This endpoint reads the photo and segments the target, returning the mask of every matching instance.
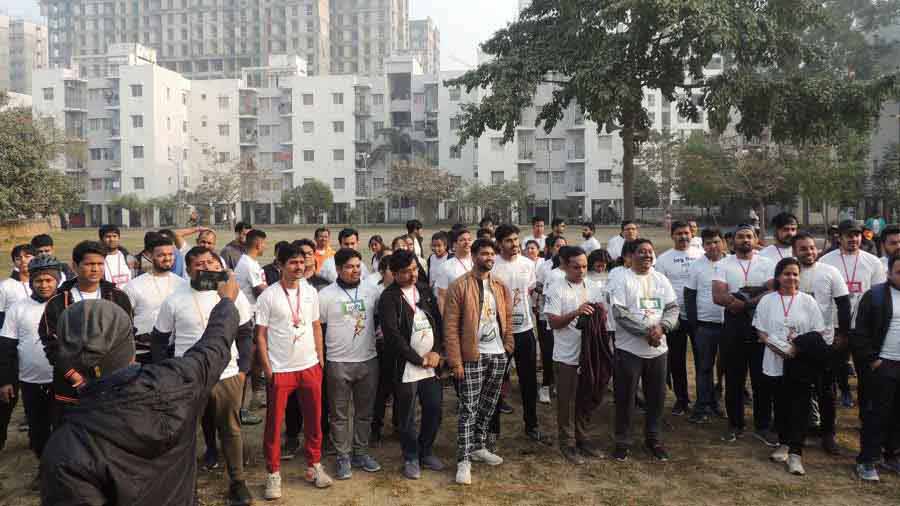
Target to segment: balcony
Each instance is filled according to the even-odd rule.
[[[583,196],[585,190],[585,186],[582,176],[582,181],[574,182],[569,182],[566,186],[568,196]]]
[[[524,162],[527,163],[529,162],[534,163],[534,153],[532,149],[520,147],[518,154],[518,159],[520,163]]]
[[[438,130],[437,126],[426,126],[424,132],[425,130],[425,137],[429,139],[438,138]]]
[[[120,140],[121,138],[121,132],[119,128],[111,128],[110,133],[110,139],[115,140]]]
[[[568,161],[583,161],[585,157],[584,147],[580,147],[568,150]]]
[[[118,93],[109,93],[104,95],[104,99],[106,103],[106,108],[118,108],[120,105],[120,99]]]
[[[255,118],[258,113],[258,109],[256,105],[246,104],[242,102],[239,108],[239,117]]]
[[[360,103],[357,102],[355,105],[354,114],[358,116],[371,116],[371,108],[369,105]]]
[[[257,145],[258,135],[256,131],[246,132],[241,133],[240,138],[240,145]]]

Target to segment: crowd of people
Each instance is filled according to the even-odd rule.
[[[816,237],[799,230],[797,218],[785,212],[773,218],[774,242],[764,246],[755,225],[740,225],[728,233],[681,220],[670,223],[671,248],[641,237],[639,224],[627,220],[603,246],[592,223],[583,223],[581,245],[567,244],[565,220],[533,219],[527,235],[516,226],[483,220],[474,232],[459,224],[431,236],[427,258],[421,222],[410,220],[406,233],[389,240],[373,235],[364,254],[356,229],[341,229],[333,250],[329,228],[318,228],[312,238],[274,244],[274,261],[262,266],[269,244],[264,230],[238,222],[233,240],[219,250],[216,231],[199,227],[148,232],[141,251],[133,255],[123,248],[118,227],[101,226],[98,241],[81,241],[64,260],[48,234],[12,248],[13,273],[0,286],[0,449],[18,397],[22,396],[30,446],[43,465],[34,485],[48,504],[114,504],[101,499],[113,489],[119,504],[192,504],[198,462],[213,469],[224,455],[231,506],[252,503],[244,469],[245,426],[264,422],[265,499],[282,497],[281,462],[303,454],[306,481],[321,489],[356,472],[379,473],[383,468],[371,450],[382,446],[388,405],[407,479],[454,467],[456,483],[471,484],[474,464],[502,465],[501,414],[509,414],[510,377],[518,381],[525,438],[544,449],[554,445],[572,466],[608,455],[591,437],[590,416],[611,388],[615,409],[611,458],[625,462],[633,449],[632,419],[643,413],[642,445],[653,460],[669,461],[662,424],[668,384],[676,397],[670,413],[700,425],[722,420],[724,442],[735,442],[749,432],[793,475],[804,475],[802,456],[809,431],[818,431],[824,452],[837,456],[836,409],[858,407],[862,426],[856,472],[861,480],[879,481],[877,463],[892,474],[900,471],[900,228],[881,224],[876,243],[882,258],[862,250],[863,230],[855,221],[841,222],[829,251],[820,253]],[[445,413],[443,396],[450,387],[458,398],[456,456],[435,454],[434,447]],[[91,418],[112,384],[159,415],[131,424],[116,403]],[[538,404],[555,404],[556,427],[540,427]],[[198,459],[191,427],[201,426],[206,452]],[[688,379],[688,346],[692,350],[695,384],[692,402]],[[93,430],[115,451],[83,443]],[[752,428],[745,424],[745,403],[752,404]],[[849,385],[852,374],[858,379],[855,400]],[[325,470],[324,456],[334,454],[334,465]],[[136,477],[160,473],[145,485]],[[86,475],[114,481],[105,487]],[[159,483],[175,466],[171,484]]]

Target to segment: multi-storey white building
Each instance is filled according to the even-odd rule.
[[[27,94],[31,93],[31,85],[33,70],[48,67],[47,27],[44,25],[0,15],[0,90],[10,90],[14,92]]]
[[[331,35],[331,74],[354,74],[372,76],[383,74],[385,70],[384,60],[394,53],[407,49],[409,44],[409,0],[330,0]]]
[[[440,31],[430,17],[422,20],[410,20],[409,25],[409,50],[416,58],[424,74],[429,75],[436,75],[440,73]]]

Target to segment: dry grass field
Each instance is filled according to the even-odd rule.
[[[841,457],[830,457],[818,448],[818,439],[810,439],[804,458],[807,476],[794,478],[781,466],[767,461],[770,450],[748,436],[732,444],[719,441],[726,424],[723,419],[699,426],[688,423],[685,417],[666,416],[664,437],[673,459],[666,463],[652,462],[640,448],[635,448],[629,461],[596,460],[577,468],[566,463],[555,447],[539,446],[524,438],[518,384],[513,374],[513,387],[509,400],[516,412],[504,416],[498,453],[506,459],[503,465],[493,468],[474,464],[472,486],[464,487],[454,484],[454,466],[441,473],[424,471],[421,481],[407,481],[399,472],[401,464],[399,442],[388,427],[384,446],[371,452],[385,466],[382,472],[370,475],[355,469],[352,480],[335,483],[329,490],[315,490],[302,481],[304,466],[301,458],[283,464],[284,498],[267,504],[299,506],[314,505],[504,505],[523,504],[546,505],[768,505],[781,504],[827,506],[900,504],[900,477],[882,472],[882,483],[874,486],[857,481],[853,474],[853,459],[858,449],[858,422],[855,409],[839,409],[839,441],[844,453]],[[10,441],[0,455],[0,505],[35,506],[40,502],[36,494],[26,490],[38,464],[27,448],[27,433],[17,432],[17,424],[25,418],[19,407],[10,426]],[[262,449],[262,425],[245,428],[245,446],[249,484],[260,505],[265,477]],[[456,431],[455,396],[452,388],[446,388],[442,427],[435,453],[449,464],[454,460]],[[226,505],[227,480],[223,469],[199,473],[201,505]],[[591,433],[595,442],[606,449],[611,447],[613,405],[608,402],[595,413]],[[95,237],[92,230],[56,234],[58,251],[69,251],[74,243],[86,237]],[[271,227],[270,242],[312,235],[310,229]],[[540,423],[545,432],[555,435],[555,415],[552,406],[539,405]],[[127,231],[124,244],[135,251],[144,232]],[[390,240],[400,229],[363,229],[363,239],[376,232]],[[664,231],[657,229],[646,231],[658,244],[668,246]],[[8,271],[8,244],[3,244],[0,272]],[[580,240],[580,230],[570,229],[568,236],[576,245]],[[639,442],[643,420],[639,415],[634,426]],[[326,467],[333,472],[334,457],[325,458]],[[605,230],[597,234],[603,241],[614,232]],[[231,235],[223,231],[219,246],[224,245]],[[670,396],[668,406],[675,400]]]

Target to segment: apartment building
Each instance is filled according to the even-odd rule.
[[[330,0],[331,14],[331,74],[353,74],[371,76],[383,74],[385,70],[385,59],[395,53],[406,50],[409,46],[409,0]]]
[[[44,25],[0,15],[0,90],[9,90],[14,92],[27,94],[31,93],[31,86],[33,70],[48,67],[48,44],[47,27]]]
[[[430,17],[422,20],[410,20],[409,25],[409,35],[410,39],[409,48],[409,52],[414,55],[422,69],[423,73],[427,75],[436,75],[440,73],[440,31]]]
[[[111,45],[121,43],[138,43],[156,50],[159,65],[193,79],[239,78],[241,68],[263,66],[269,54],[297,54],[307,61],[309,74],[327,73],[330,67],[329,20],[329,0],[138,0],[126,2],[121,0],[40,0],[42,12],[47,18],[50,32],[49,51],[50,64],[55,67],[71,67],[76,58],[93,56],[101,60]],[[98,75],[92,63],[85,61],[85,67],[79,69],[81,76]]]
[[[10,90],[9,63],[9,28],[10,18],[7,16],[0,15],[0,90]]]

